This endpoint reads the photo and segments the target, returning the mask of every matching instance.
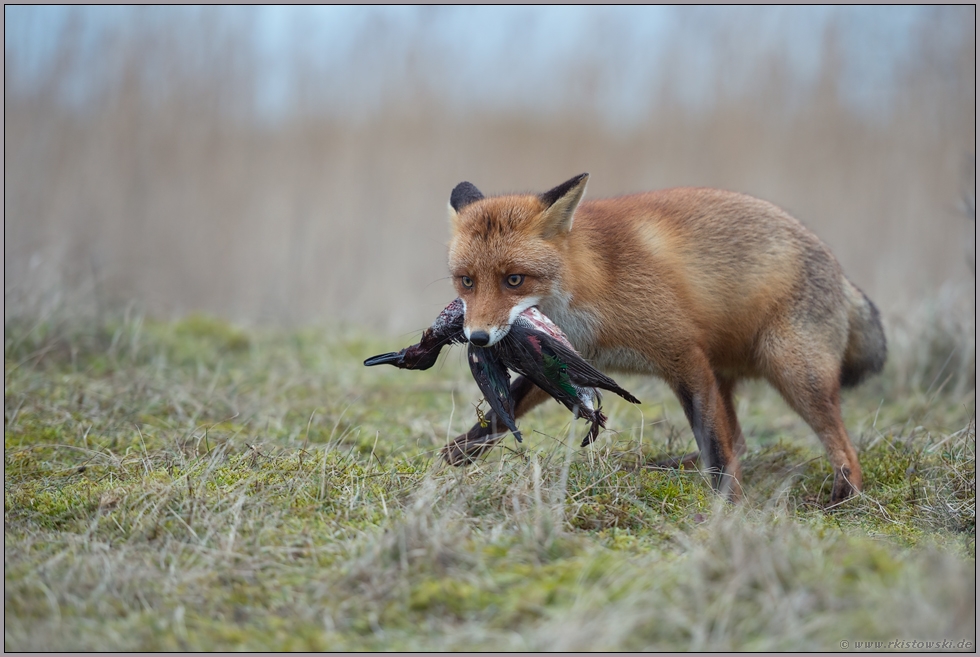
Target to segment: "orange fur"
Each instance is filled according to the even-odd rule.
[[[456,289],[466,304],[465,335],[487,335],[490,345],[504,336],[519,309],[535,304],[564,330],[578,351],[601,369],[653,374],[666,380],[681,401],[696,436],[704,465],[714,474],[714,485],[735,500],[741,492],[738,452],[745,451],[732,400],[734,385],[741,378],[762,377],[770,381],[822,439],[836,474],[831,500],[837,503],[861,488],[861,469],[839,414],[839,390],[882,367],[887,349],[876,308],[843,274],[831,252],[803,225],[773,204],[741,194],[705,188],[679,188],[580,203],[589,177],[585,173],[544,194],[485,197],[466,182],[455,190],[449,209],[453,233],[449,248],[449,265]],[[523,389],[528,401],[518,400],[519,416],[544,397]],[[455,441],[458,453],[475,437],[475,429]],[[480,434],[481,450],[489,442]]]

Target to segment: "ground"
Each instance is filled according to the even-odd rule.
[[[636,376],[617,379],[644,402],[636,407],[607,394],[609,429],[588,449],[577,446],[588,427],[557,404],[546,404],[521,420],[525,443],[507,437],[487,458],[463,470],[442,465],[437,448],[475,422],[479,395],[457,347],[426,373],[362,367],[364,357],[406,346],[419,336],[382,337],[352,329],[241,329],[205,316],[193,316],[175,323],[136,318],[7,321],[4,340],[5,650],[766,650],[975,649],[975,375],[907,375],[900,352],[878,378],[844,394],[844,416],[864,468],[865,493],[836,509],[827,509],[832,473],[816,436],[766,385],[751,382],[739,389],[738,410],[749,448],[743,462],[746,497],[737,507],[721,502],[697,471],[659,471],[639,467],[654,457],[690,450],[694,442],[679,405],[663,384]]]

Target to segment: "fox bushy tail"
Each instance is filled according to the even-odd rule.
[[[847,293],[849,305],[849,332],[848,341],[841,369],[840,381],[843,387],[851,387],[857,385],[868,376],[881,371],[887,358],[887,344],[878,309],[863,292],[847,280]]]

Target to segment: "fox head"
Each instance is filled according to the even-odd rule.
[[[449,213],[452,235],[449,246],[449,267],[456,291],[465,304],[464,334],[476,346],[491,346],[504,337],[519,314],[551,295],[558,293],[569,233],[572,228],[574,213],[584,194],[589,175],[585,172],[540,195],[512,195],[486,198],[472,183],[462,182],[453,189],[449,203]]]

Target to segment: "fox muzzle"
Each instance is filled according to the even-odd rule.
[[[486,347],[490,342],[490,335],[487,331],[477,330],[479,331],[474,331],[469,334],[469,341],[473,344],[480,347]]]

